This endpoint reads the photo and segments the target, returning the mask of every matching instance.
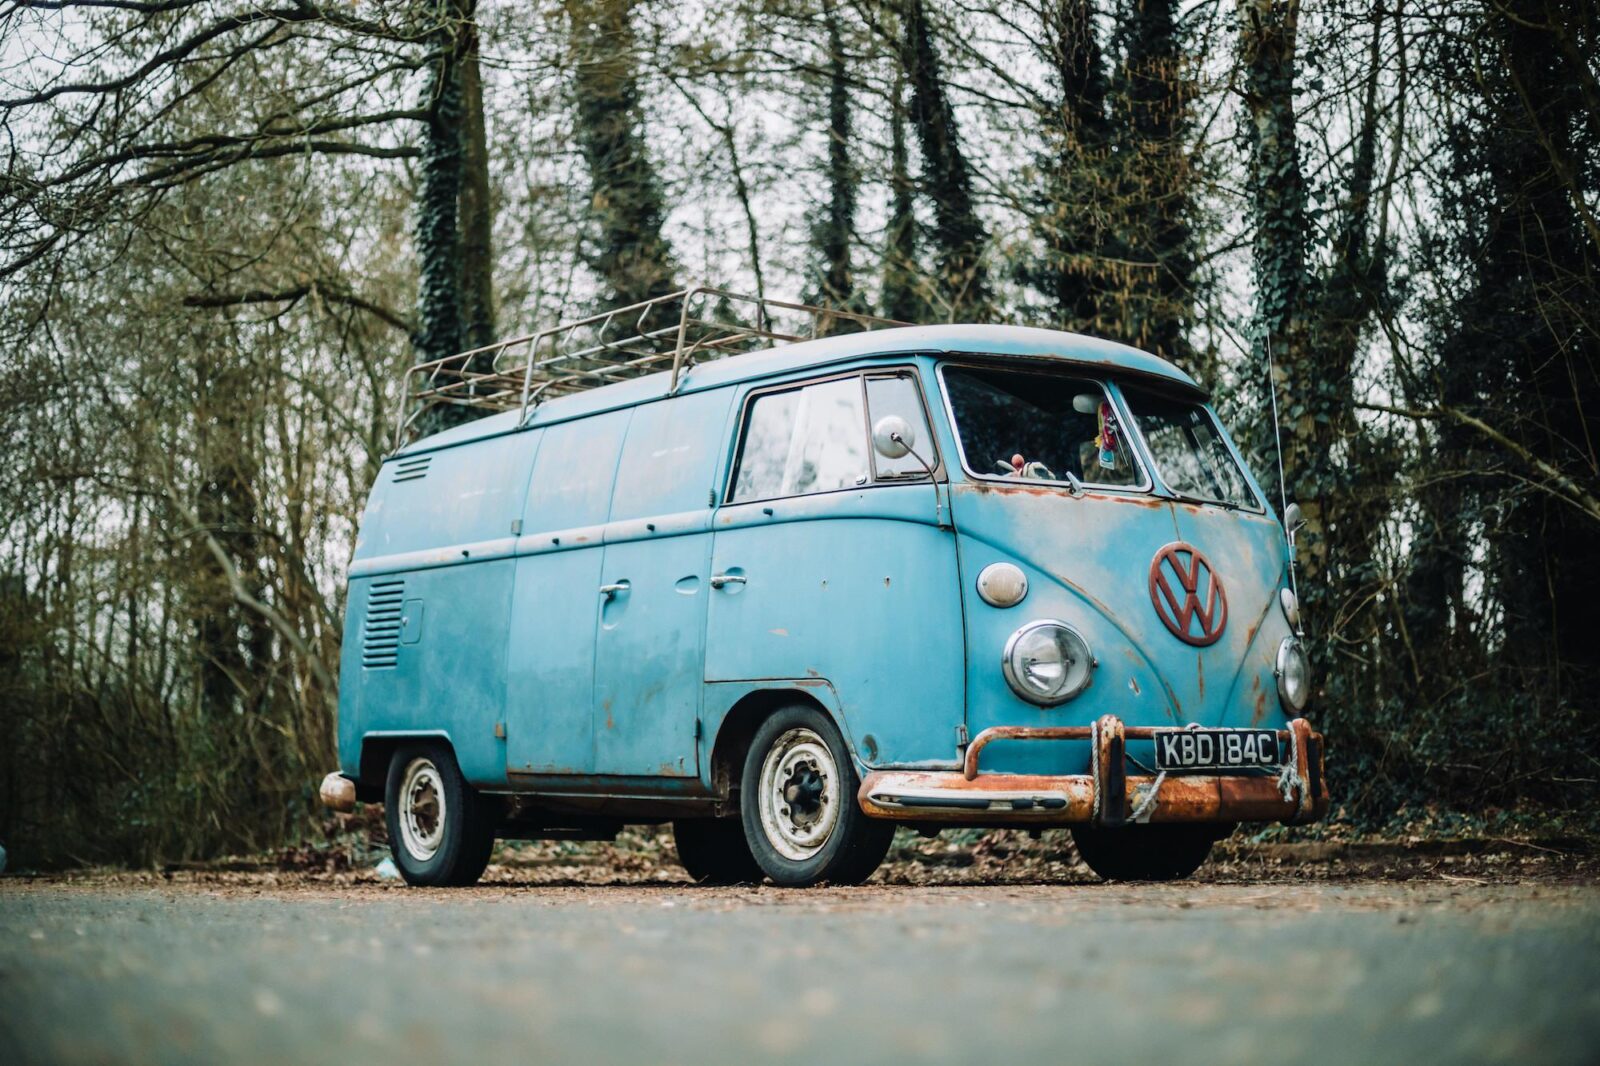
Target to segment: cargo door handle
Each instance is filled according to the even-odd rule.
[[[747,576],[740,574],[729,574],[725,573],[713,575],[709,580],[710,586],[714,589],[719,589],[731,584],[747,585]]]
[[[609,598],[620,592],[625,592],[629,590],[631,584],[627,581],[622,581],[617,583],[602,585],[599,590],[599,593]]]

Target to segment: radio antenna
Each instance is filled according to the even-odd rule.
[[[1269,394],[1280,492],[1280,519],[1284,524],[1287,540],[1290,548],[1289,561],[1289,573],[1291,589],[1299,602],[1296,569],[1295,531],[1288,526],[1286,481],[1284,468],[1278,407],[1271,346],[1271,334],[1269,330],[1264,340],[1267,366],[1267,385]]]

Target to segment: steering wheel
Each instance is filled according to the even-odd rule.
[[[1032,478],[1052,481],[1057,480],[1056,476],[1050,468],[1043,463],[1035,461],[1026,464],[1023,469],[1022,476]]]

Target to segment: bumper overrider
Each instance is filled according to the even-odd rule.
[[[1132,822],[1312,822],[1326,816],[1329,803],[1323,759],[1323,738],[1303,719],[1295,719],[1277,733],[1281,763],[1277,774],[1128,773],[1127,740],[1154,740],[1155,727],[1126,726],[1117,716],[1107,714],[1090,726],[1038,727],[1002,726],[983,730],[968,744],[962,771],[882,770],[866,775],[857,798],[867,816],[904,822],[1037,826],[1087,824],[1109,827]],[[979,756],[985,746],[997,740],[1088,740],[1092,742],[1092,773],[1072,775],[1034,775],[979,772]]]

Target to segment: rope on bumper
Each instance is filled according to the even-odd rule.
[[[1091,819],[1091,824],[1098,824],[1100,819],[1101,803],[1100,744],[1100,720],[1096,719],[1091,725],[1091,769],[1093,788]]]
[[[1160,788],[1167,776],[1167,771],[1161,770],[1149,785],[1141,789],[1138,794],[1138,802],[1129,817],[1130,822],[1143,824],[1148,822],[1157,805],[1157,795]]]
[[[1289,756],[1287,762],[1281,769],[1277,779],[1277,785],[1284,801],[1298,805],[1301,797],[1305,795],[1306,783],[1301,777],[1298,771],[1299,758],[1298,749],[1298,736],[1294,729],[1289,729]]]

